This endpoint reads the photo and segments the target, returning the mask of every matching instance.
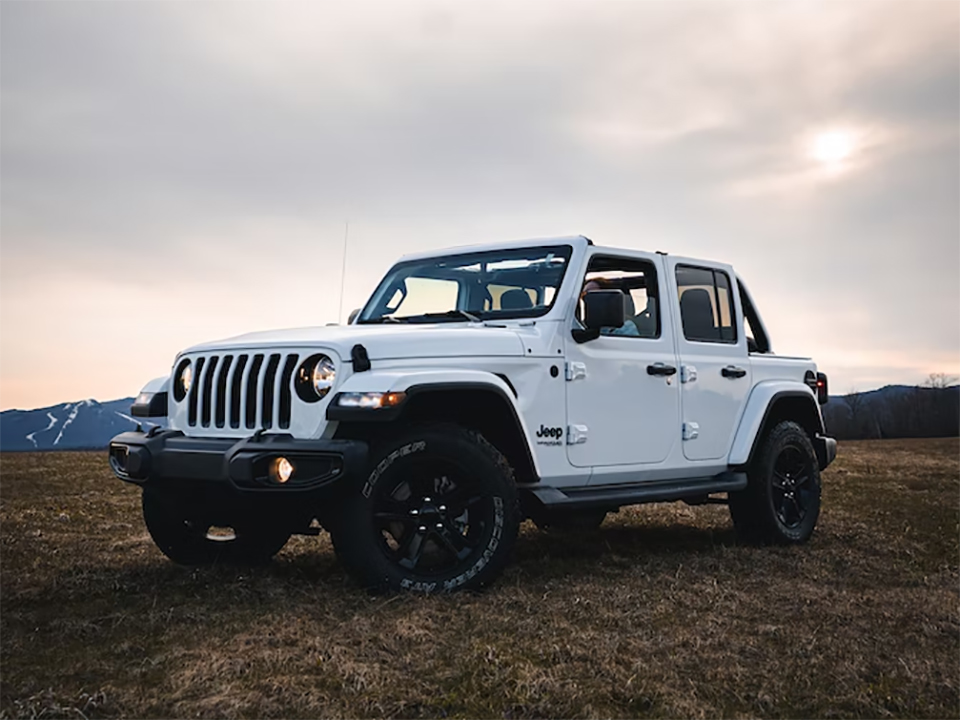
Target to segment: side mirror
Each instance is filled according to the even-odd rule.
[[[624,295],[620,290],[599,290],[587,293],[584,297],[584,325],[589,330],[600,330],[606,328],[620,328],[625,322]]]
[[[347,324],[353,324],[356,318],[362,309],[356,308],[349,313]]]

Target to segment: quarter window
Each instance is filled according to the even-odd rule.
[[[676,273],[680,308],[684,335],[687,340],[706,342],[736,343],[735,309],[733,303],[730,280],[724,271],[687,266],[677,266]]]

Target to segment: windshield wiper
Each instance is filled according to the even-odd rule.
[[[372,324],[395,323],[404,323],[408,321],[407,318],[399,318],[389,315],[384,315],[377,318],[363,321],[360,324]]]
[[[429,318],[446,318],[453,319],[461,317],[473,322],[479,323],[483,321],[475,315],[463,310],[456,309],[441,313],[425,313],[416,317]]]

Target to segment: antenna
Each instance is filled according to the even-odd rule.
[[[340,323],[342,316],[343,300],[344,296],[345,274],[347,254],[347,248],[349,229],[349,222],[348,219],[345,223],[345,227],[343,251],[340,296],[337,322]]]

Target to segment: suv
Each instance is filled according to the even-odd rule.
[[[820,472],[836,457],[836,441],[825,436],[819,405],[827,400],[827,381],[810,359],[776,356],[747,288],[729,265],[595,245],[585,236],[469,247],[405,256],[390,270],[348,325],[256,333],[190,347],[175,358],[170,377],[151,381],[137,397],[131,412],[138,417],[165,418],[165,428],[121,433],[110,442],[109,461],[118,478],[141,486],[144,521],[157,546],[177,563],[266,562],[294,535],[330,532],[337,555],[365,587],[430,593],[482,587],[501,573],[525,517],[542,527],[590,529],[623,506],[648,502],[727,503],[740,537],[758,543],[801,543],[811,536],[820,511]]]

